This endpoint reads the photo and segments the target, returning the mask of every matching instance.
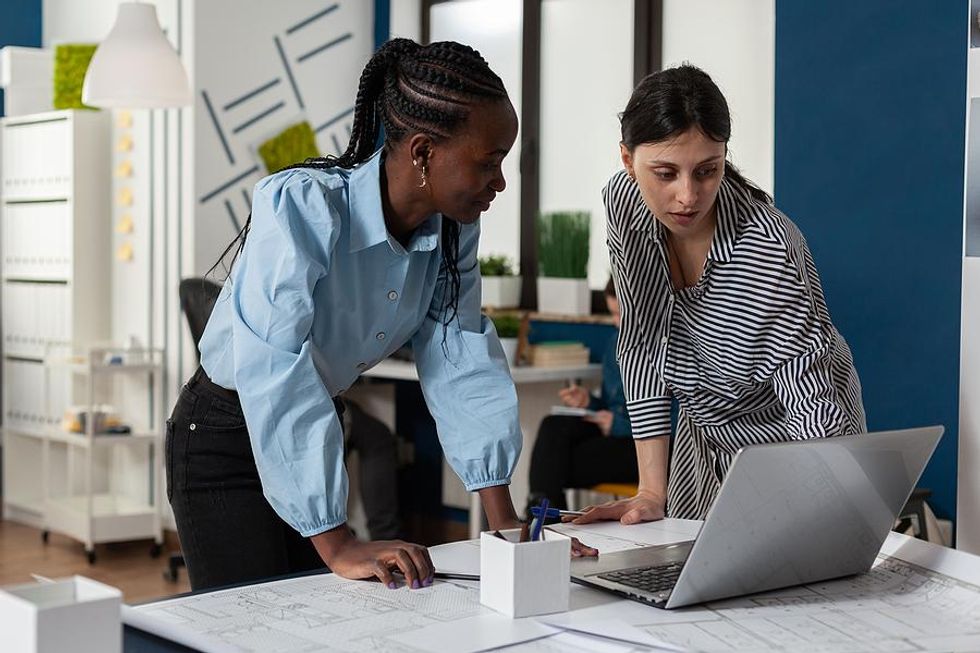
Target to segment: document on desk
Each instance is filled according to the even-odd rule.
[[[612,619],[625,622],[659,642],[682,649],[707,652],[724,651],[936,651],[980,651],[980,568],[977,557],[891,533],[871,573],[677,610],[662,610],[626,600],[541,618],[546,624],[600,634]]]
[[[125,622],[171,640],[193,633],[197,647],[206,653],[236,651],[272,653],[298,653],[327,651],[424,653],[443,653],[451,641],[451,650],[471,653],[508,646],[555,634],[561,631],[531,619],[513,620],[480,605],[478,586],[474,583],[437,581],[432,587],[418,590],[399,589],[390,590],[378,583],[346,580],[330,573],[182,597],[131,608],[142,620]]]

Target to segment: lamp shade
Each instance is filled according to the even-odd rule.
[[[164,108],[190,105],[192,98],[186,73],[178,55],[160,28],[154,5],[147,3],[123,2],[119,6],[116,22],[106,38],[98,47],[91,59],[83,84],[82,102],[90,106],[108,108]]]

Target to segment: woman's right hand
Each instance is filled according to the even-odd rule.
[[[584,514],[568,521],[574,524],[585,524],[600,521],[618,520],[625,525],[630,525],[645,522],[661,520],[665,517],[665,498],[660,497],[651,492],[641,490],[634,497],[612,501],[595,506],[589,506],[584,509]]]
[[[331,571],[345,578],[352,579],[376,578],[392,590],[398,587],[393,572],[398,571],[404,576],[408,588],[418,589],[432,584],[435,570],[427,549],[423,546],[398,540],[364,542],[356,539],[346,525],[311,538],[318,552]]]
[[[580,385],[571,385],[570,387],[564,388],[559,391],[559,398],[565,406],[576,408],[584,408],[588,407],[590,400],[589,392]]]

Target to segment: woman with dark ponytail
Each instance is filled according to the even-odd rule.
[[[866,432],[860,384],[848,346],[831,321],[810,251],[795,224],[773,206],[772,198],[743,177],[726,159],[732,123],[724,96],[705,72],[688,64],[649,75],[636,87],[621,118],[623,168],[603,189],[608,221],[608,243],[622,313],[618,353],[639,468],[638,496],[597,506],[575,522],[616,519],[628,524],[670,516],[703,520],[738,449],[753,444]],[[672,400],[680,406],[673,442],[670,446]]]
[[[518,522],[507,486],[521,448],[516,395],[493,325],[480,315],[480,281],[476,256],[480,216],[506,184],[500,166],[516,139],[517,119],[502,82],[475,50],[451,41],[422,46],[403,38],[387,42],[370,58],[359,80],[350,143],[341,156],[307,160],[263,179],[256,185],[251,216],[237,242],[230,272],[201,341],[201,367],[182,390],[167,430],[168,486],[192,588],[214,587],[325,566],[348,578],[377,578],[394,589],[393,571],[400,571],[411,588],[431,584],[434,570],[426,548],[401,541],[358,541],[346,525],[347,481],[338,397],[365,371],[411,340],[423,389],[448,460],[470,491],[479,491],[492,529],[510,527]],[[384,145],[375,151],[383,127]]]

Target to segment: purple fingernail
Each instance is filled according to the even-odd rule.
[[[425,578],[424,585],[427,586],[431,586],[433,583],[433,576],[432,578],[431,576],[426,579]]]
[[[420,587],[419,581],[416,579],[412,581],[412,588],[415,589],[419,589]]]
[[[396,583],[393,581],[388,583],[388,588],[391,589],[396,589],[397,587]]]

